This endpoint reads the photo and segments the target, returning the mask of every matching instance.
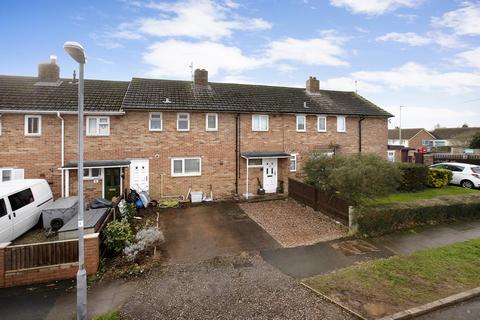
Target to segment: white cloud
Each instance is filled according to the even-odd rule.
[[[330,4],[337,7],[344,7],[348,9],[354,13],[362,13],[370,15],[378,15],[393,11],[400,7],[414,7],[421,3],[421,0],[330,0]]]
[[[406,44],[410,46],[423,46],[433,44],[446,48],[462,48],[466,46],[456,35],[452,34],[447,34],[440,32],[435,31],[431,31],[426,33],[425,35],[420,35],[416,33],[412,32],[400,33],[394,32],[388,33],[382,36],[376,38],[376,41],[392,41],[401,43]]]
[[[247,31],[252,30],[262,30],[271,28],[271,24],[260,18],[249,18],[235,14],[234,10],[240,6],[237,3],[232,1],[221,3],[210,0],[185,0],[177,2],[171,3],[162,2],[156,3],[152,2],[145,4],[146,7],[159,12],[158,16],[154,17],[144,17],[125,25],[120,25],[117,31],[111,34],[118,38],[133,39],[142,37],[142,35],[148,36],[165,37],[186,37],[200,39],[218,40],[232,35],[235,30]]]
[[[407,23],[411,24],[415,22],[418,18],[418,16],[414,14],[396,14],[396,18],[397,17],[406,21]]]
[[[284,60],[289,61],[293,61],[308,65],[348,66],[348,62],[347,62],[341,58],[346,54],[341,46],[344,41],[341,37],[327,36],[323,38],[316,38],[303,40],[299,39],[289,38],[270,42],[267,49],[266,58],[272,62]]]
[[[427,37],[421,36],[413,32],[402,33],[392,32],[376,38],[377,41],[392,41],[407,44],[410,46],[421,46],[425,45],[430,44],[432,40],[431,39]]]
[[[173,40],[168,40],[161,42],[157,42],[149,47],[143,57],[144,61],[154,67],[149,73],[150,76],[159,77],[169,77],[184,78],[189,72],[189,65],[192,61],[195,67],[206,68],[213,77],[221,71],[225,71],[230,72],[248,70],[259,66],[262,62],[257,59],[245,56],[239,48],[224,45],[220,43],[212,42],[208,41],[195,43],[185,41]]]
[[[333,78],[322,81],[320,85],[322,89],[336,90],[349,91],[357,91],[360,93],[364,92],[373,93],[382,92],[382,87],[378,85],[373,84],[356,80],[350,77],[339,77],[337,78]]]
[[[389,88],[394,90],[409,89],[417,89],[429,91],[436,91],[441,90],[441,92],[453,95],[475,91],[480,89],[480,73],[456,72],[447,72],[443,73],[426,67],[413,62],[409,62],[399,67],[386,71],[365,71],[355,72],[351,74],[351,78],[366,82],[373,85],[377,85]]]
[[[478,69],[480,69],[480,47],[477,47],[477,48],[457,54],[457,63],[460,64],[474,67]]]
[[[432,20],[433,25],[437,27],[445,27],[452,28],[456,34],[461,35],[472,35],[470,36],[480,35],[480,2],[462,2],[461,8],[451,11],[447,12],[440,17],[433,17]]]

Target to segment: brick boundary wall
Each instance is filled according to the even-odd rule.
[[[59,280],[75,278],[78,268],[78,262],[74,262],[23,269],[5,271],[5,250],[11,243],[0,243],[0,288],[27,285],[35,283],[42,283]],[[99,233],[85,235],[85,267],[88,275],[94,274],[97,272],[99,264],[100,255],[99,244]]]

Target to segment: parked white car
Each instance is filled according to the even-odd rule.
[[[476,188],[480,188],[480,166],[476,165],[461,163],[450,162],[446,163],[441,163],[430,166],[432,168],[446,169],[452,171],[453,175],[452,180],[449,182],[452,184],[459,185],[465,188],[471,189]]]
[[[41,215],[41,210],[53,202],[53,198],[51,190],[46,180],[38,179],[27,179],[25,180],[13,180],[0,183],[0,242],[8,242],[17,238],[29,230],[37,224]]]

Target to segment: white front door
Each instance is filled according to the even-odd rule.
[[[277,188],[278,179],[277,178],[277,159],[273,158],[264,158],[262,162],[263,166],[263,187],[266,193],[275,193]]]
[[[149,159],[144,159],[138,160],[131,160],[130,169],[130,188],[135,190],[139,192],[144,191],[149,191]]]

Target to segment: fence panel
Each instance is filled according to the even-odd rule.
[[[5,248],[5,271],[9,271],[32,268],[59,264],[77,262],[78,260],[78,240],[69,240],[67,241],[60,241],[22,245],[12,246]]]
[[[294,179],[289,178],[289,196],[298,201],[302,203],[315,209],[316,211],[316,191],[315,187],[306,184]]]

